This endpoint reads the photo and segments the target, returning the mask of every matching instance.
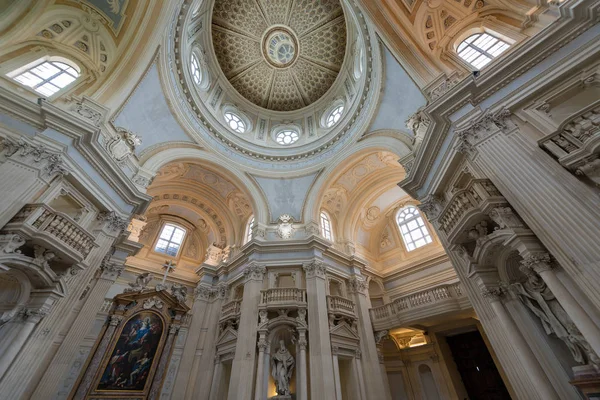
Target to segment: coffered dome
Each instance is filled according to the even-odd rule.
[[[300,1],[286,0],[271,1],[263,0],[217,0],[214,5],[212,19],[212,38],[217,59],[223,72],[232,85],[244,98],[261,107],[276,111],[290,111],[303,108],[317,101],[331,88],[339,74],[346,52],[346,24],[342,7],[339,0]]]

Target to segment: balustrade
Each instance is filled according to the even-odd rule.
[[[327,296],[327,302],[328,312],[339,314],[347,314],[355,317],[355,307],[354,302],[348,299],[342,297],[336,296]]]
[[[287,305],[306,305],[306,289],[290,288],[272,288],[261,291],[261,301],[260,306],[263,307]]]
[[[374,325],[377,329],[388,328],[392,327],[407,318],[417,319],[420,315],[425,316],[429,313],[434,313],[459,310],[470,307],[468,301],[461,288],[459,283],[440,286],[398,298],[387,304],[377,307],[371,308],[370,313],[371,319]]]
[[[439,216],[439,221],[440,229],[451,236],[452,232],[456,232],[461,230],[461,221],[466,214],[471,210],[485,207],[485,203],[504,203],[505,201],[501,194],[489,180],[485,179],[474,180],[464,189],[457,191],[448,202]]]
[[[220,320],[228,319],[229,318],[234,317],[240,314],[241,308],[241,300],[233,300],[223,305],[222,307]]]
[[[28,204],[22,208],[8,224],[2,229],[12,233],[16,233],[38,244],[59,254],[64,260],[76,263],[82,261],[90,252],[92,248],[96,246],[94,236],[89,233],[68,216],[54,210],[46,204]]]

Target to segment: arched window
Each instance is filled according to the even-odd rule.
[[[198,85],[201,83],[202,79],[202,72],[201,70],[199,61],[197,56],[193,53],[192,52],[190,63],[190,68],[191,72],[194,82]]]
[[[411,251],[428,244],[432,242],[432,240],[424,221],[417,208],[413,206],[409,206],[399,211],[397,218],[397,223],[403,238],[407,250]]]
[[[328,240],[333,241],[332,228],[330,219],[326,212],[322,211],[321,210],[320,216],[320,220],[321,232],[323,237]]]
[[[10,74],[14,80],[33,89],[37,92],[45,96],[51,96],[76,80],[80,74],[78,69],[64,62],[48,60],[49,61],[43,61],[25,70],[17,70]]]
[[[327,128],[331,128],[332,127],[340,120],[344,110],[344,105],[342,104],[334,108],[328,115],[325,124]]]
[[[247,126],[245,121],[238,115],[232,112],[228,111],[224,113],[225,120],[230,129],[238,133],[242,134],[246,132]]]
[[[478,69],[482,68],[510,47],[508,43],[498,38],[487,33],[480,33],[469,36],[468,38],[461,42],[457,49],[457,53],[462,59]]]
[[[252,215],[248,221],[246,229],[246,234],[245,243],[246,243],[252,240],[253,236],[253,230],[255,222],[255,219]]]
[[[183,242],[186,232],[185,230],[177,226],[170,224],[166,224],[163,228],[157,242],[154,250],[157,252],[164,253],[173,257],[177,256],[179,250]]]

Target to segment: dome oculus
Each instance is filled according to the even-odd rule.
[[[266,59],[272,66],[279,68],[284,68],[289,66],[296,60],[298,43],[291,31],[282,27],[270,29],[265,36],[263,43],[263,52]]]

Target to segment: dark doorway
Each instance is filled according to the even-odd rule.
[[[506,388],[481,335],[478,331],[469,332],[446,337],[446,339],[470,400],[510,400],[511,398]]]

